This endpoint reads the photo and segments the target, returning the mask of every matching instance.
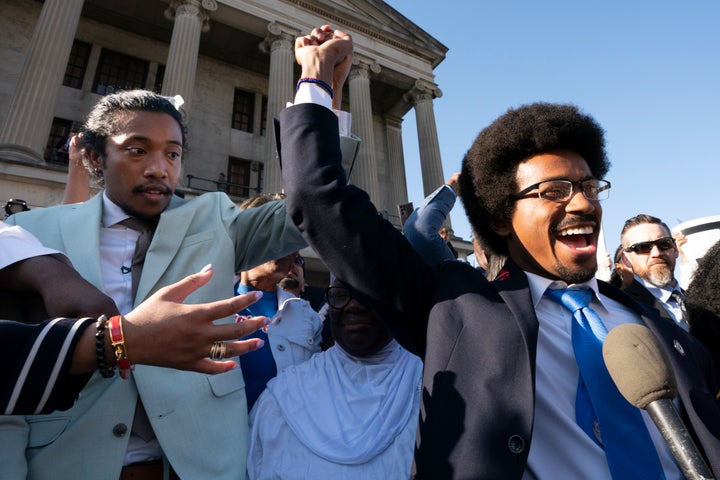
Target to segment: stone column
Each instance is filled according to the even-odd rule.
[[[183,110],[188,114],[192,103],[201,32],[209,32],[209,14],[217,9],[217,4],[215,0],[184,0],[174,0],[165,11],[165,17],[169,20],[174,20],[173,31],[170,44],[161,94],[169,96],[181,95],[184,101]]]
[[[299,35],[299,31],[273,21],[268,26],[269,33],[260,46],[261,50],[270,54],[270,65],[268,91],[268,103],[267,120],[265,138],[264,181],[262,191],[266,193],[275,193],[282,191],[282,183],[277,148],[275,138],[274,119],[285,106],[294,99],[294,74],[293,70],[294,60],[294,39]]]
[[[45,0],[31,40],[27,55],[23,64],[5,121],[0,133],[0,158],[28,163],[43,163],[43,155],[64,75],[83,6],[84,0]]]
[[[389,210],[396,216],[398,205],[407,203],[407,192],[406,175],[404,161],[404,154],[402,142],[402,123],[403,119],[395,116],[386,116],[385,120],[387,140],[388,170],[388,176],[390,180],[390,201]]]
[[[350,182],[366,191],[377,208],[382,210],[383,206],[380,203],[377,172],[377,162],[374,135],[370,87],[370,79],[371,73],[379,73],[381,68],[377,63],[364,61],[355,56],[349,76],[349,88],[350,110],[352,114],[352,133],[356,135],[362,139]]]
[[[97,44],[92,44],[91,49],[86,68],[85,74],[83,78],[82,87],[83,92],[91,92],[93,84],[95,74],[97,70],[99,63],[100,56],[102,51],[102,47]]]
[[[433,106],[433,99],[441,97],[443,92],[434,84],[420,79],[415,82],[414,88],[408,94],[415,108],[421,166],[422,171],[424,196],[427,196],[444,183],[445,179],[443,173],[437,130]]]

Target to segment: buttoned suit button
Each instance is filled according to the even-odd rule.
[[[128,429],[126,425],[122,423],[119,423],[114,426],[112,431],[113,433],[116,437],[122,437],[127,433]]]
[[[519,454],[523,452],[525,448],[525,442],[523,438],[519,435],[511,435],[508,440],[508,448],[512,453]]]
[[[315,344],[314,343],[314,339],[311,337],[307,339],[308,343],[311,345]]]
[[[282,344],[281,344],[277,346],[277,349],[280,351],[284,351],[286,347]]]

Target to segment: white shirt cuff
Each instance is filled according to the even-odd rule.
[[[328,91],[318,85],[308,82],[303,82],[298,88],[295,97],[294,104],[309,103],[314,103],[325,107],[333,111],[338,118],[340,135],[346,136],[350,136],[351,132],[351,123],[352,117],[350,113],[332,108],[332,99]]]

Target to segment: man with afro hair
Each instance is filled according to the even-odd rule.
[[[332,90],[339,92],[352,62],[352,38],[325,25],[296,41],[296,58],[303,68],[301,78],[319,80],[301,83],[294,105],[280,112],[278,132],[288,213],[324,263],[388,324],[398,342],[424,360],[423,389],[413,472],[413,478],[471,479],[682,478],[679,468],[650,418],[620,397],[597,352],[593,376],[584,371],[584,351],[576,356],[572,332],[588,330],[583,322],[592,316],[605,330],[630,322],[647,326],[670,358],[679,387],[678,402],[697,443],[716,476],[720,475],[720,416],[714,396],[716,391],[708,351],[678,326],[632,300],[607,283],[596,280],[596,253],[602,215],[601,201],[607,197],[611,184],[603,179],[609,168],[601,126],[573,105],[537,103],[509,110],[479,134],[463,161],[460,179],[461,196],[473,229],[493,255],[506,255],[508,260],[493,282],[467,263],[448,261],[436,267],[426,265],[400,233],[379,215],[364,191],[348,184],[341,163],[337,118],[329,108]],[[572,296],[579,290],[590,299],[590,308],[575,314],[550,295]],[[634,427],[633,434],[619,434],[626,424],[617,413],[626,410]],[[605,402],[597,393],[615,395],[616,403]],[[601,333],[590,342],[597,348],[603,337]]]

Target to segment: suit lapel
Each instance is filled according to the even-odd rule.
[[[496,280],[491,282],[512,313],[519,330],[522,334],[530,352],[531,365],[534,379],[535,365],[535,354],[539,324],[535,312],[526,276],[512,261],[507,261]]]
[[[102,209],[102,192],[86,202],[69,206],[67,210],[59,220],[60,232],[66,253],[73,263],[74,268],[88,281],[104,291],[104,284],[102,274],[100,256],[100,232]]]
[[[670,320],[674,321],[662,303],[636,279],[633,279],[632,283],[624,290],[628,295],[640,303],[657,310],[661,316]]]

